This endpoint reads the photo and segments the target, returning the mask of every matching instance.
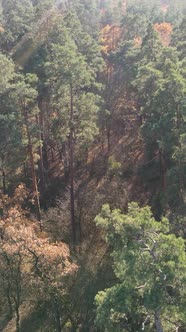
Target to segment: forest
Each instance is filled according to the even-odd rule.
[[[0,0],[0,332],[186,332],[186,253],[185,249],[186,229],[186,2],[182,0]]]

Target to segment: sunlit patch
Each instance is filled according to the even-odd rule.
[[[31,32],[26,33],[20,41],[15,45],[11,51],[11,54],[13,58],[17,65],[24,66],[25,64],[28,60],[41,44],[45,42],[48,36],[49,31],[52,27],[52,23],[56,21],[56,16],[59,16],[58,17],[63,14],[59,11],[59,6],[64,2],[61,0],[56,0],[54,4],[39,20],[34,26]],[[1,32],[1,28],[2,28],[4,33],[4,28],[0,26],[0,34]]]

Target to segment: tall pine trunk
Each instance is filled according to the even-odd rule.
[[[182,168],[182,164],[180,156],[177,163],[178,165],[178,173],[179,185],[179,189],[180,199],[184,198],[183,197],[184,189],[184,184],[181,168]],[[179,105],[177,105],[177,126],[178,133],[179,135],[180,131],[182,121],[182,117]],[[181,145],[179,141],[179,148],[181,148]]]
[[[4,158],[2,155],[1,161],[1,165],[2,165],[1,169],[2,179],[3,190],[3,194],[6,194],[6,176],[4,164]]]
[[[72,235],[72,239],[74,245],[76,242],[76,231],[75,216],[75,212],[74,193],[74,133],[73,122],[74,116],[73,101],[73,97],[72,84],[70,84],[70,138],[69,136],[70,162],[69,164],[70,168],[70,211],[71,217]]]
[[[156,310],[154,315],[155,323],[156,331],[159,332],[163,332],[163,328],[161,323],[160,314],[158,310]]]
[[[40,186],[41,191],[44,192],[45,190],[45,185],[46,185],[45,181],[45,177],[44,166],[43,157],[42,140],[43,142],[42,133],[42,127],[41,120],[37,114],[36,116],[36,121],[39,129],[38,138],[40,143],[39,144],[39,175],[41,183]]]
[[[167,169],[166,160],[164,155],[162,151],[160,149],[159,151],[159,156],[161,168],[162,176],[162,188],[165,193],[165,191],[167,186],[166,175]]]
[[[57,303],[55,309],[55,313],[56,327],[56,331],[58,332],[62,332],[61,323],[60,316],[60,312],[58,306],[58,305]]]
[[[69,163],[68,148],[66,143],[64,143],[63,153],[64,155],[64,171],[65,181],[68,177]]]
[[[15,309],[16,313],[16,332],[20,332],[20,320],[19,307],[16,305]]]
[[[17,269],[16,278],[15,283],[16,281],[16,288],[15,286],[16,292],[14,298],[15,307],[16,319],[16,332],[20,332],[20,312],[19,308],[20,308],[21,301],[20,296],[21,298],[21,257],[19,254],[19,257]]]
[[[46,189],[47,183],[45,168],[46,165],[44,163],[44,155],[45,151],[44,144],[45,137],[44,136],[44,111],[43,102],[43,98],[39,98],[38,104],[39,108],[40,111],[38,116],[37,117],[38,124],[39,130],[39,141],[40,139],[39,152],[40,158],[39,163],[40,175],[41,183],[41,187],[43,191]]]
[[[3,194],[6,194],[6,176],[4,168],[3,167],[2,172],[3,186]]]
[[[6,293],[8,306],[8,312],[9,310],[8,314],[9,320],[11,320],[13,316],[13,307],[11,297],[10,291],[11,287],[9,280],[8,279],[8,284],[6,289]]]
[[[108,125],[107,132],[107,151],[108,155],[109,155],[111,147],[111,127],[112,126]]]
[[[35,170],[34,159],[32,143],[29,127],[28,114],[25,106],[23,107],[24,117],[25,123],[27,136],[28,142],[28,154],[29,156],[31,169],[32,183],[34,195],[34,201],[36,209],[37,215],[37,220],[38,220],[40,225],[40,229],[42,228],[41,225],[41,212],[39,194],[37,182],[37,179]]]

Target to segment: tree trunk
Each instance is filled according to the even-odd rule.
[[[42,143],[43,139],[42,134],[42,126],[41,121],[42,121],[37,115],[36,118],[37,124],[39,128],[39,131],[38,138],[40,142],[39,147],[39,157],[40,155],[39,164],[39,171],[41,183],[40,186],[41,191],[44,192],[45,190],[46,185],[45,180],[44,164],[43,159],[43,154]],[[41,112],[43,111],[41,110],[40,110]]]
[[[155,323],[156,331],[159,332],[163,332],[163,328],[161,323],[160,314],[158,310],[156,310],[154,315]]]
[[[46,171],[48,171],[49,165],[48,160],[47,145],[44,139],[42,137],[43,143],[42,151],[43,157],[43,164]]]
[[[54,150],[52,146],[50,149],[51,155],[51,159],[53,163],[55,161]]]
[[[162,174],[162,185],[163,191],[165,191],[167,186],[166,179],[166,175],[167,167],[165,158],[161,150],[159,150],[159,155],[161,168]]]
[[[101,132],[101,152],[103,152],[104,148],[104,129],[102,125]]]
[[[60,315],[59,309],[57,304],[56,303],[55,311],[56,325],[56,331],[58,332],[62,332],[61,324]]]
[[[82,199],[78,199],[78,213],[79,211],[78,216],[78,231],[79,239],[78,239],[81,244],[82,241],[82,230],[81,223],[82,217],[83,205],[83,201]]]
[[[25,180],[28,176],[27,169],[27,162],[25,161],[23,166],[24,168],[24,174]]]
[[[43,160],[43,152],[41,144],[40,143],[39,150],[40,159],[39,162],[39,172],[40,170],[39,174],[40,173],[41,184],[40,189],[41,187],[42,192],[44,192],[46,187],[45,174]]]
[[[16,305],[15,312],[16,310],[16,332],[20,332],[20,319],[19,310],[19,306]]]
[[[69,141],[70,157],[70,201],[71,222],[72,230],[72,240],[74,245],[76,242],[76,233],[75,214],[74,194],[74,135],[73,120],[74,116],[73,103],[73,97],[72,84],[70,84],[70,137]]]
[[[43,189],[45,189],[48,184],[48,178],[47,180],[46,170],[48,170],[47,157],[47,150],[45,149],[46,147],[44,143],[45,139],[45,131],[44,112],[44,101],[46,101],[42,98],[39,98],[38,105],[40,110],[39,117],[39,138],[42,143],[39,148],[40,160],[40,170],[42,177],[43,185]]]
[[[6,176],[4,168],[3,167],[2,172],[3,186],[3,194],[6,194]]]
[[[111,146],[110,139],[110,133],[111,131],[110,124],[107,129],[107,152],[109,155]]]
[[[10,291],[10,287],[11,287],[9,282],[8,281],[8,286],[6,291],[7,297],[8,306],[9,310],[9,315],[8,313],[9,319],[12,319],[13,315],[13,308],[11,298]]]
[[[68,176],[69,165],[68,164],[67,148],[66,143],[65,142],[64,147],[64,172],[65,180],[67,180]]]
[[[178,169],[179,185],[179,189],[180,199],[183,199],[184,185],[183,177],[182,174],[181,169],[182,167],[181,162],[181,158],[179,158],[177,164],[178,162]],[[182,122],[182,118],[180,108],[178,104],[177,109],[177,130],[180,131],[181,124]],[[179,142],[179,148],[181,148],[181,144]]]
[[[34,161],[33,150],[31,138],[29,127],[28,114],[25,106],[23,107],[25,123],[27,135],[28,143],[28,152],[30,160],[31,169],[32,181],[34,196],[34,200],[37,213],[37,220],[38,220],[40,225],[40,229],[42,229],[41,224],[41,210],[40,206],[39,193],[38,188],[36,175]]]
[[[176,113],[177,117],[176,121],[177,123],[177,128],[179,131],[182,122],[182,118],[180,108],[178,104]]]
[[[16,281],[16,297],[14,299],[15,305],[16,321],[16,332],[20,332],[20,315],[19,311],[20,303],[20,296],[21,288],[20,284],[21,280],[20,271],[21,263],[21,259],[19,256],[18,271],[18,279]]]

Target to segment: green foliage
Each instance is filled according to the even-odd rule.
[[[175,28],[172,39],[172,42],[171,42],[173,46],[177,47],[177,49],[179,53],[179,58],[183,61],[186,55],[186,41],[185,43],[186,37],[186,18],[184,17],[179,26]]]
[[[98,4],[99,1],[95,0],[76,0],[73,4],[73,10],[75,7],[79,21],[80,21],[83,28],[83,31],[91,36],[96,39],[99,33],[99,29],[100,15]],[[81,42],[84,42],[83,38]]]
[[[0,80],[0,93],[1,95],[7,91],[10,86],[10,82],[13,78],[14,74],[14,65],[12,61],[4,55],[1,52],[0,55],[0,75],[1,73]]]
[[[103,206],[101,213],[95,219],[97,226],[102,227],[104,239],[110,244],[112,249],[113,268],[118,281],[114,286],[101,292],[96,296],[97,312],[97,323],[100,328],[105,331],[131,331],[143,329],[147,323],[147,330],[153,323],[155,313],[159,312],[161,324],[163,325],[164,331],[168,331],[167,322],[171,316],[172,325],[181,325],[185,323],[184,319],[185,303],[185,291],[186,271],[185,267],[186,259],[183,239],[176,236],[170,233],[168,220],[164,217],[159,223],[153,218],[149,207],[141,208],[135,203],[130,203],[128,209],[128,214],[123,214],[118,210],[111,211],[108,205]]]
[[[15,44],[26,32],[30,31],[31,25],[33,21],[33,8],[31,0],[18,0],[14,3],[12,0],[2,1],[3,17],[3,23],[4,33],[1,33],[0,43],[1,47],[2,47],[9,51]]]
[[[13,62],[4,55],[0,54],[0,94],[1,98],[0,113],[0,166],[3,173],[4,171],[4,182],[9,179],[6,178],[6,174],[16,167],[18,167],[20,161],[23,157],[21,155],[23,152],[22,148],[21,129],[18,124],[19,122],[19,117],[16,111],[15,102],[15,95],[13,91],[14,87],[14,82],[16,75],[14,66]],[[6,183],[4,183],[4,192],[6,189]]]
[[[13,62],[3,55],[1,55],[0,57],[1,67],[0,65],[1,78],[0,87],[1,91],[0,124],[1,141],[0,142],[0,162],[3,172],[10,174],[6,178],[7,186],[12,178],[17,181],[14,172],[16,172],[20,175],[23,164],[27,159],[28,155],[28,138],[25,120],[24,111],[26,109],[28,116],[28,124],[30,132],[35,162],[37,163],[38,159],[38,148],[41,144],[38,133],[38,128],[33,118],[38,115],[37,98],[38,95],[36,90],[38,78],[33,74],[24,75],[19,72],[16,72]]]
[[[99,96],[91,91],[97,90],[95,82],[96,73],[94,69],[95,65],[91,66],[91,61],[88,62],[87,56],[83,55],[79,50],[75,42],[69,34],[67,29],[64,27],[63,40],[60,44],[54,44],[52,45],[50,62],[46,63],[46,69],[48,73],[49,82],[52,92],[52,103],[54,110],[58,113],[58,118],[54,120],[54,128],[56,132],[56,126],[59,126],[57,132],[58,137],[63,143],[68,137],[69,131],[72,125],[75,135],[75,136],[80,145],[88,145],[93,139],[97,132],[97,128],[96,124],[97,118],[96,114],[98,110]],[[70,123],[70,110],[72,99],[73,101],[74,115],[73,123]]]
[[[154,34],[151,29],[149,37],[144,39],[142,46],[143,58],[138,68],[138,74],[134,83],[140,93],[141,112],[143,115],[145,120],[142,127],[143,136],[148,150],[154,150],[154,153],[160,152],[163,156],[166,165],[160,165],[160,167],[166,168],[168,181],[167,193],[167,201],[172,205],[173,201],[170,197],[171,191],[171,187],[173,184],[170,180],[171,168],[177,166],[178,177],[174,177],[175,198],[178,196],[181,189],[180,187],[178,178],[182,178],[181,182],[185,182],[182,175],[183,171],[179,162],[175,165],[175,151],[179,151],[181,137],[185,130],[185,100],[186,82],[182,67],[183,65],[181,61],[179,61],[179,54],[175,48],[163,48],[159,43],[157,37],[154,42]],[[150,45],[151,49],[146,46]],[[177,186],[176,183],[176,178],[177,178]]]
[[[122,172],[121,167],[121,163],[115,160],[115,158],[111,156],[108,161],[108,173],[111,178],[115,176],[121,176]]]
[[[148,23],[148,21],[146,15],[140,15],[140,13],[134,14],[129,13],[123,17],[121,24],[124,40],[132,40],[136,37],[142,37],[145,35]]]
[[[60,190],[64,193],[58,199],[56,212],[50,212],[44,221],[42,234],[32,218],[26,218],[30,211],[23,212],[24,207],[30,205],[33,197],[23,197],[24,186],[20,186],[21,206],[11,198],[14,205],[9,209],[6,204],[7,196],[3,196],[3,205],[0,209],[1,254],[0,273],[2,315],[6,314],[8,306],[12,317],[16,311],[15,294],[16,288],[22,281],[20,294],[26,317],[21,330],[39,329],[39,324],[43,324],[40,330],[60,331],[66,328],[81,331],[98,330],[94,325],[95,311],[94,298],[97,291],[97,323],[101,331],[156,331],[158,322],[164,332],[170,332],[177,328],[185,330],[185,261],[184,242],[179,236],[185,237],[186,159],[186,109],[185,94],[186,90],[185,49],[185,5],[182,0],[173,1],[147,0],[71,0],[65,1],[43,0],[0,0],[0,186],[4,193],[12,193],[16,184],[23,180],[30,190],[35,179],[34,195],[46,206],[50,206]],[[61,272],[64,266],[61,260],[64,238],[70,245],[70,206],[74,199],[74,222],[80,244],[73,248],[81,267],[71,284],[69,276],[65,276],[65,290]],[[100,207],[106,202],[125,211],[128,198],[133,197],[141,202],[149,202],[157,219],[164,215],[168,215],[170,223],[164,217],[158,224],[148,207],[140,209],[134,202],[129,207],[128,214],[123,214],[118,210],[111,211],[106,205],[96,220],[106,241],[101,241],[98,229],[91,223]],[[169,28],[174,30],[168,38],[164,47],[164,37],[155,29],[160,22],[170,22]],[[29,299],[40,307],[33,309],[27,311]],[[35,326],[35,321],[44,311],[43,316]],[[23,280],[15,280],[20,272]],[[18,266],[20,256],[22,264]]]

